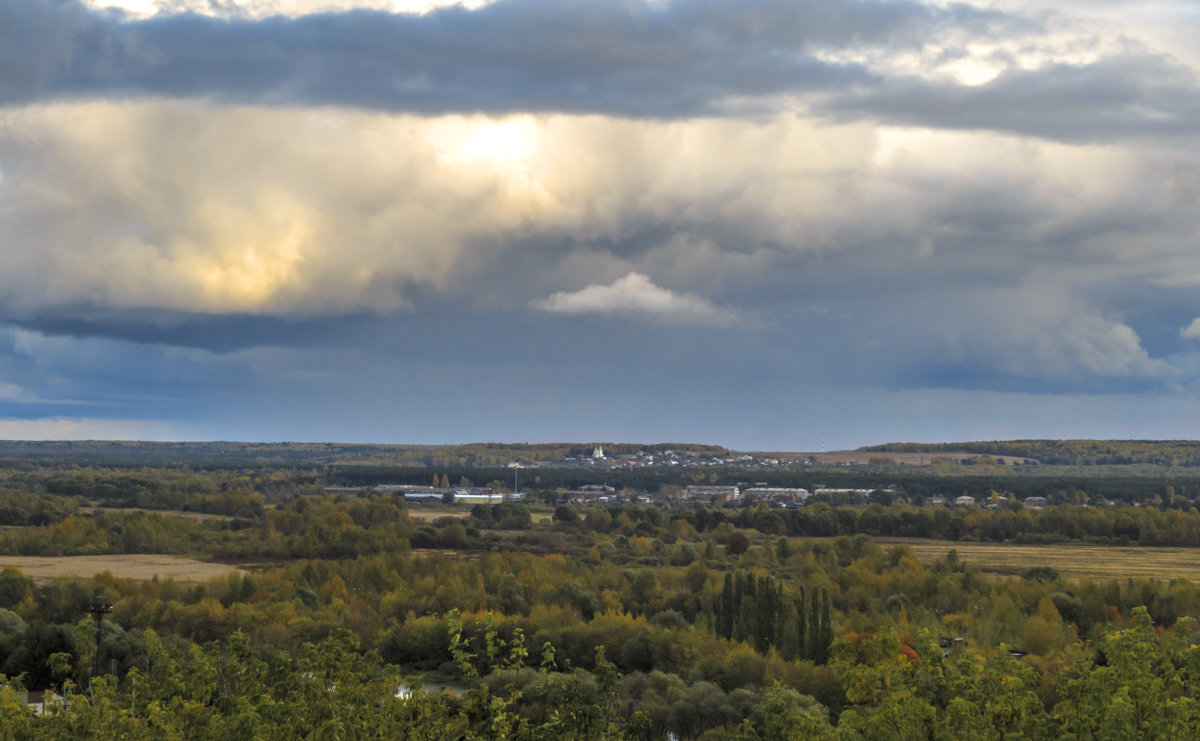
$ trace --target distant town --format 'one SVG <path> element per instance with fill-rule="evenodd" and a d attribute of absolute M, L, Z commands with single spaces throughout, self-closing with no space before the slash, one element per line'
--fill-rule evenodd
<path fill-rule="evenodd" d="M 698 503 L 720 505 L 727 503 L 760 504 L 789 508 L 797 507 L 817 501 L 851 504 L 855 500 L 868 504 L 871 496 L 879 493 L 893 495 L 897 487 L 891 486 L 878 489 L 862 488 L 819 488 L 812 490 L 796 487 L 775 487 L 760 483 L 744 487 L 720 485 L 691 485 L 684 487 L 666 487 L 655 495 L 627 490 L 619 490 L 607 484 L 586 484 L 573 489 L 552 492 L 546 503 L 561 504 L 651 504 Z M 393 484 L 359 487 L 329 486 L 324 488 L 325 493 L 358 495 L 368 490 L 383 493 L 401 494 L 411 504 L 494 504 L 523 501 L 529 494 L 518 490 L 501 490 L 489 487 L 448 487 Z M 952 497 L 937 495 L 924 499 L 925 506 L 944 506 L 997 508 L 1010 506 L 1010 497 L 998 494 L 985 498 L 963 495 Z M 1030 496 L 1011 500 L 1026 508 L 1041 509 L 1052 505 L 1046 497 Z M 1098 506 L 1118 506 L 1114 500 L 1100 500 Z"/>

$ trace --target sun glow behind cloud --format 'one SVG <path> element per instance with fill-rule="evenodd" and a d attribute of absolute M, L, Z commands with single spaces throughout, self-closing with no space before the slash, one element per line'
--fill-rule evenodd
<path fill-rule="evenodd" d="M 1094 22 L 1095 28 L 1082 35 L 1079 29 L 1024 35 L 1018 33 L 986 40 L 971 40 L 956 32 L 928 39 L 923 44 L 897 48 L 885 47 L 846 48 L 840 47 L 817 49 L 813 54 L 818 58 L 835 64 L 858 64 L 880 74 L 897 74 L 933 81 L 948 79 L 968 87 L 985 85 L 1008 71 L 1032 71 L 1051 65 L 1088 65 L 1102 60 L 1106 55 L 1117 54 L 1134 46 L 1134 42 L 1110 23 Z"/>
<path fill-rule="evenodd" d="M 527 125 L 527 117 L 506 119 L 501 121 L 481 120 L 474 122 L 473 129 L 459 145 L 457 155 L 464 159 L 473 159 L 493 162 L 503 167 L 510 168 L 522 165 L 525 161 L 530 149 L 531 127 Z"/>
<path fill-rule="evenodd" d="M 511 191 L 530 197 L 537 197 L 540 186 L 538 170 L 547 163 L 539 161 L 538 145 L 545 128 L 531 115 L 498 118 L 482 116 L 465 117 L 459 116 L 440 117 L 421 127 L 423 135 L 434 148 L 443 162 L 450 166 L 489 173 L 501 179 Z"/>
<path fill-rule="evenodd" d="M 581 116 L 417 117 L 346 111 L 213 106 L 176 100 L 144 102 L 59 104 L 13 111 L 0 142 L 0 167 L 19 170 L 23 177 L 9 182 L 10 208 L 0 215 L 5 231 L 48 246 L 11 255 L 9 276 L 23 276 L 17 283 L 0 281 L 9 309 L 41 310 L 63 299 L 121 308 L 151 308 L 208 313 L 391 311 L 409 307 L 404 287 L 415 282 L 436 290 L 451 285 L 469 265 L 477 243 L 535 234 L 615 241 L 640 219 L 674 221 L 679 232 L 714 221 L 766 229 L 764 236 L 798 249 L 832 242 L 848 216 L 831 210 L 842 184 L 823 181 L 823 173 L 862 163 L 871 134 L 859 126 L 819 127 L 788 115 L 751 123 L 710 119 L 665 123 Z M 146 132 L 137 138 L 111 136 L 124 131 Z"/>
<path fill-rule="evenodd" d="M 22 179 L 9 181 L 9 208 L 0 218 L 8 234 L 39 232 L 52 246 L 9 259 L 10 276 L 25 268 L 41 276 L 34 284 L 0 286 L 11 307 L 41 305 L 37 285 L 75 302 L 211 313 L 402 309 L 408 304 L 398 287 L 411 281 L 439 287 L 461 266 L 461 256 L 476 238 L 498 238 L 526 223 L 552 223 L 576 207 L 563 200 L 569 190 L 597 186 L 582 181 L 555 155 L 579 136 L 569 120 L 544 121 L 529 117 L 411 117 L 347 111 L 302 111 L 149 101 L 129 104 L 89 103 L 31 107 L 10 113 L 0 139 L 0 168 L 21 170 Z M 145 131 L 142 138 L 110 137 L 115 131 Z M 334 151 L 325 143 L 337 139 L 343 143 Z"/>

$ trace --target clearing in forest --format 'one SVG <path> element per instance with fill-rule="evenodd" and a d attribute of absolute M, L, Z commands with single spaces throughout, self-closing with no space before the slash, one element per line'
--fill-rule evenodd
<path fill-rule="evenodd" d="M 433 522 L 442 518 L 464 519 L 470 517 L 470 512 L 468 508 L 456 509 L 452 509 L 448 507 L 439 507 L 435 509 L 422 509 L 409 506 L 407 512 L 410 518 L 417 522 Z"/>
<path fill-rule="evenodd" d="M 38 582 L 48 581 L 56 577 L 69 576 L 89 577 L 108 571 L 115 577 L 148 580 L 156 576 L 162 579 L 170 578 L 177 581 L 202 582 L 242 570 L 230 565 L 204 562 L 180 556 L 140 554 L 123 555 L 70 556 L 58 557 L 22 556 L 0 556 L 0 568 L 15 567 L 21 569 L 22 573 Z"/>
<path fill-rule="evenodd" d="M 230 520 L 234 518 L 229 515 L 204 513 L 188 511 L 167 509 L 154 509 L 119 507 L 89 506 L 80 508 L 81 512 L 92 514 L 115 513 L 134 513 L 139 512 L 147 514 L 153 514 L 197 520 Z"/>

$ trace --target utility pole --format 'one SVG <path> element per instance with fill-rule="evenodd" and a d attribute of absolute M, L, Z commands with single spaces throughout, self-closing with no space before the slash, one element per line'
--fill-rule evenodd
<path fill-rule="evenodd" d="M 93 615 L 96 623 L 96 650 L 92 675 L 93 678 L 100 673 L 100 662 L 102 638 L 102 626 L 103 616 L 113 610 L 113 605 L 105 601 L 97 600 L 89 605 L 88 612 Z"/>

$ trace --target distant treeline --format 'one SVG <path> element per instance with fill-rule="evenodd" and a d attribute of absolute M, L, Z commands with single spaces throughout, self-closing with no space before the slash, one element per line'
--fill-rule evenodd
<path fill-rule="evenodd" d="M 1191 467 L 1200 466 L 1200 441 L 1098 440 L 1014 440 L 1010 441 L 996 441 L 928 444 L 922 443 L 891 443 L 860 448 L 861 452 L 946 454 L 967 452 L 997 456 L 1012 456 L 1030 458 L 1047 465 L 1134 465 L 1139 464 L 1174 467 L 1178 466 Z"/>
<path fill-rule="evenodd" d="M 185 511 L 236 516 L 254 516 L 261 513 L 265 500 L 286 501 L 299 495 L 322 493 L 317 471 L 308 470 L 248 472 L 224 470 L 206 471 L 172 468 L 143 468 L 136 470 L 117 470 L 86 467 L 52 468 L 31 467 L 27 470 L 0 470 L 0 510 L 18 492 L 38 498 L 44 503 L 32 507 L 25 501 L 14 506 L 28 510 L 45 509 L 44 502 L 53 501 L 48 495 L 78 500 L 77 506 L 119 507 Z M 18 522 L 5 522 L 0 524 L 27 524 Z"/>
<path fill-rule="evenodd" d="M 561 530 L 619 535 L 653 535 L 679 528 L 677 523 L 684 519 L 698 533 L 719 533 L 750 528 L 768 536 L 834 537 L 858 535 L 964 541 L 1039 543 L 1076 542 L 1126 545 L 1200 547 L 1200 513 L 1195 509 L 1161 509 L 1157 507 L 1131 507 L 1109 508 L 1073 506 L 1054 507 L 1039 511 L 1016 508 L 999 509 L 943 507 L 918 508 L 906 506 L 833 507 L 823 504 L 788 510 L 760 506 L 740 509 L 699 509 L 670 513 L 654 507 L 630 507 L 609 511 L 594 507 L 587 510 L 587 516 L 574 519 L 558 515 Z"/>
<path fill-rule="evenodd" d="M 216 470 L 255 467 L 317 467 L 337 465 L 392 467 L 503 467 L 514 461 L 528 464 L 561 461 L 566 458 L 590 457 L 598 444 L 609 457 L 624 458 L 641 452 L 659 457 L 670 450 L 681 456 L 726 456 L 734 452 L 720 446 L 685 443 L 568 442 L 535 444 L 475 443 L 456 445 L 406 445 L 319 443 L 165 442 L 111 441 L 0 441 L 0 468 L 49 463 L 117 467 L 142 466 L 183 466 Z M 866 453 L 923 453 L 932 457 L 962 453 L 1030 458 L 1044 465 L 1083 466 L 1125 466 L 1200 467 L 1200 441 L 1015 440 L 942 443 L 893 443 L 859 448 Z"/>
<path fill-rule="evenodd" d="M 860 535 L 947 540 L 1036 543 L 1079 541 L 1105 544 L 1194 547 L 1200 546 L 1200 513 L 1195 509 L 1161 509 L 1154 507 L 1132 507 L 1108 508 L 1065 506 L 1035 512 L 1027 509 L 998 509 L 939 507 L 833 507 L 820 504 L 795 510 L 759 508 L 749 509 L 730 517 L 727 511 L 699 510 L 688 519 L 698 532 L 711 531 L 727 521 L 737 528 L 753 528 L 765 534 L 816 537 Z"/>
<path fill-rule="evenodd" d="M 48 461 L 110 467 L 138 465 L 179 465 L 217 469 L 238 468 L 248 466 L 305 466 L 353 463 L 366 465 L 444 467 L 504 466 L 513 461 L 528 463 L 562 460 L 568 457 L 590 457 L 598 444 L 610 456 L 631 456 L 641 451 L 649 455 L 660 455 L 669 450 L 681 455 L 723 456 L 731 452 L 719 446 L 684 443 L 660 443 L 652 444 L 603 442 L 530 444 L 476 443 L 457 445 L 400 445 L 321 443 L 162 442 L 116 441 L 0 441 L 0 465 L 9 466 Z"/>

